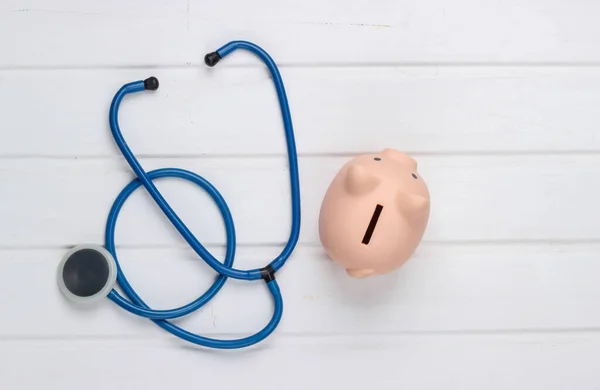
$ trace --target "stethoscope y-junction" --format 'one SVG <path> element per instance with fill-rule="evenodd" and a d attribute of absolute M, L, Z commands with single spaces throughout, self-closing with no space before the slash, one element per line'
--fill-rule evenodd
<path fill-rule="evenodd" d="M 119 127 L 118 118 L 120 104 L 127 95 L 148 90 L 158 90 L 159 83 L 155 77 L 129 83 L 121 87 L 113 98 L 109 115 L 110 127 L 117 146 L 137 177 L 126 186 L 117 197 L 109 213 L 106 226 L 104 246 L 86 244 L 77 246 L 68 251 L 60 264 L 58 272 L 58 283 L 61 290 L 67 297 L 76 302 L 91 302 L 106 296 L 122 308 L 136 315 L 150 319 L 161 328 L 186 341 L 206 347 L 226 349 L 242 348 L 258 343 L 271 334 L 279 323 L 282 316 L 283 304 L 281 293 L 275 277 L 276 272 L 283 266 L 292 253 L 298 240 L 300 228 L 300 198 L 297 156 L 290 111 L 282 79 L 275 63 L 266 51 L 254 44 L 244 41 L 233 41 L 205 56 L 205 63 L 212 67 L 225 57 L 238 49 L 244 49 L 253 53 L 265 63 L 272 77 L 279 101 L 287 143 L 292 203 L 292 224 L 289 239 L 281 253 L 265 267 L 258 269 L 244 270 L 233 268 L 236 246 L 236 239 L 233 219 L 224 198 L 212 184 L 196 173 L 178 168 L 162 168 L 146 172 L 141 165 L 126 142 Z M 174 309 L 162 310 L 151 309 L 135 291 L 126 278 L 120 267 L 115 247 L 115 228 L 119 213 L 126 200 L 137 189 L 143 186 L 168 219 L 190 246 L 218 275 L 212 285 L 202 296 L 190 303 Z M 213 339 L 195 334 L 183 329 L 169 321 L 190 314 L 210 301 L 220 290 L 228 277 L 249 281 L 261 279 L 265 281 L 274 301 L 274 310 L 272 318 L 264 328 L 255 334 L 244 338 L 232 340 Z M 152 181 L 168 177 L 190 181 L 205 190 L 212 198 L 220 210 L 226 229 L 226 255 L 222 264 L 198 240 L 166 201 Z M 124 295 L 120 294 L 114 287 L 117 282 Z"/>

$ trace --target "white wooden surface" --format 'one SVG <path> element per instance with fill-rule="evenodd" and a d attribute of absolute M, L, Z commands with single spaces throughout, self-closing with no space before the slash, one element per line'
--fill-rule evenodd
<path fill-rule="evenodd" d="M 600 389 L 600 257 L 600 111 L 600 3 L 586 0 L 425 1 L 413 0 L 309 0 L 301 2 L 260 1 L 140 0 L 5 0 L 0 3 L 0 289 L 0 389 L 263 388 L 430 389 Z M 55 269 L 66 248 L 81 241 L 102 242 L 106 214 L 116 194 L 133 176 L 113 143 L 107 124 L 108 107 L 115 91 L 124 83 L 154 75 L 162 81 L 160 91 L 135 96 L 123 103 L 121 123 L 128 141 L 147 169 L 166 166 L 188 167 L 211 180 L 228 200 L 236 223 L 240 247 L 236 263 L 241 267 L 261 266 L 279 252 L 289 232 L 289 191 L 281 121 L 272 84 L 261 63 L 246 53 L 236 53 L 213 70 L 203 66 L 203 55 L 232 39 L 252 40 L 267 49 L 280 65 L 290 101 L 300 157 L 303 222 L 299 247 L 279 276 L 285 304 L 284 319 L 274 335 L 258 346 L 240 351 L 214 351 L 191 347 L 107 302 L 95 310 L 67 304 L 55 287 Z M 316 226 L 320 201 L 334 173 L 353 154 L 395 147 L 415 155 L 433 196 L 431 221 L 423 243 L 411 261 L 395 273 L 374 279 L 354 281 L 325 257 L 319 245 Z M 157 309 L 182 304 L 202 293 L 215 275 L 188 249 L 142 191 L 126 205 L 116 233 L 124 269 L 137 290 Z M 272 304 L 263 284 L 230 281 L 213 302 L 180 323 L 199 333 L 227 338 L 251 334 L 268 320 Z M 203 242 L 222 257 L 223 230 L 217 211 L 202 192 L 182 183 L 166 180 L 158 185 Z"/>

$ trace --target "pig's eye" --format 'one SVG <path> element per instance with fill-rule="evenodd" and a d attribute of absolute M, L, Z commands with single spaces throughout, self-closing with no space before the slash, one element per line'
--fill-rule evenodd
<path fill-rule="evenodd" d="M 412 177 L 415 179 L 417 179 L 418 178 L 416 174 L 412 173 Z"/>
<path fill-rule="evenodd" d="M 381 161 L 381 158 L 377 157 L 375 157 L 374 160 L 377 161 Z"/>

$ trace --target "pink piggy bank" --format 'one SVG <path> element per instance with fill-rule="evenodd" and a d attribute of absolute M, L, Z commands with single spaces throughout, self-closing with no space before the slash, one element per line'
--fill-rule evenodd
<path fill-rule="evenodd" d="M 345 164 L 337 174 L 326 192 L 321 208 L 319 219 L 319 231 L 321 242 L 325 250 L 332 259 L 346 268 L 347 273 L 352 276 L 362 278 L 377 274 L 385 274 L 401 266 L 411 257 L 421 240 L 428 222 L 430 210 L 430 197 L 428 187 L 417 172 L 417 164 L 414 159 L 405 154 L 393 149 L 386 149 L 379 153 L 358 156 Z"/>

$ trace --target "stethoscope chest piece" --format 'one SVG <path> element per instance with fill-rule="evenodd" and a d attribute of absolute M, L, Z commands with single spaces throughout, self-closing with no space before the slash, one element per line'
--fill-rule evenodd
<path fill-rule="evenodd" d="M 92 303 L 106 297 L 114 287 L 117 277 L 117 265 L 112 255 L 103 246 L 92 244 L 82 244 L 74 247 L 66 253 L 58 267 L 57 278 L 58 285 L 62 293 L 70 300 L 79 303 Z"/>

